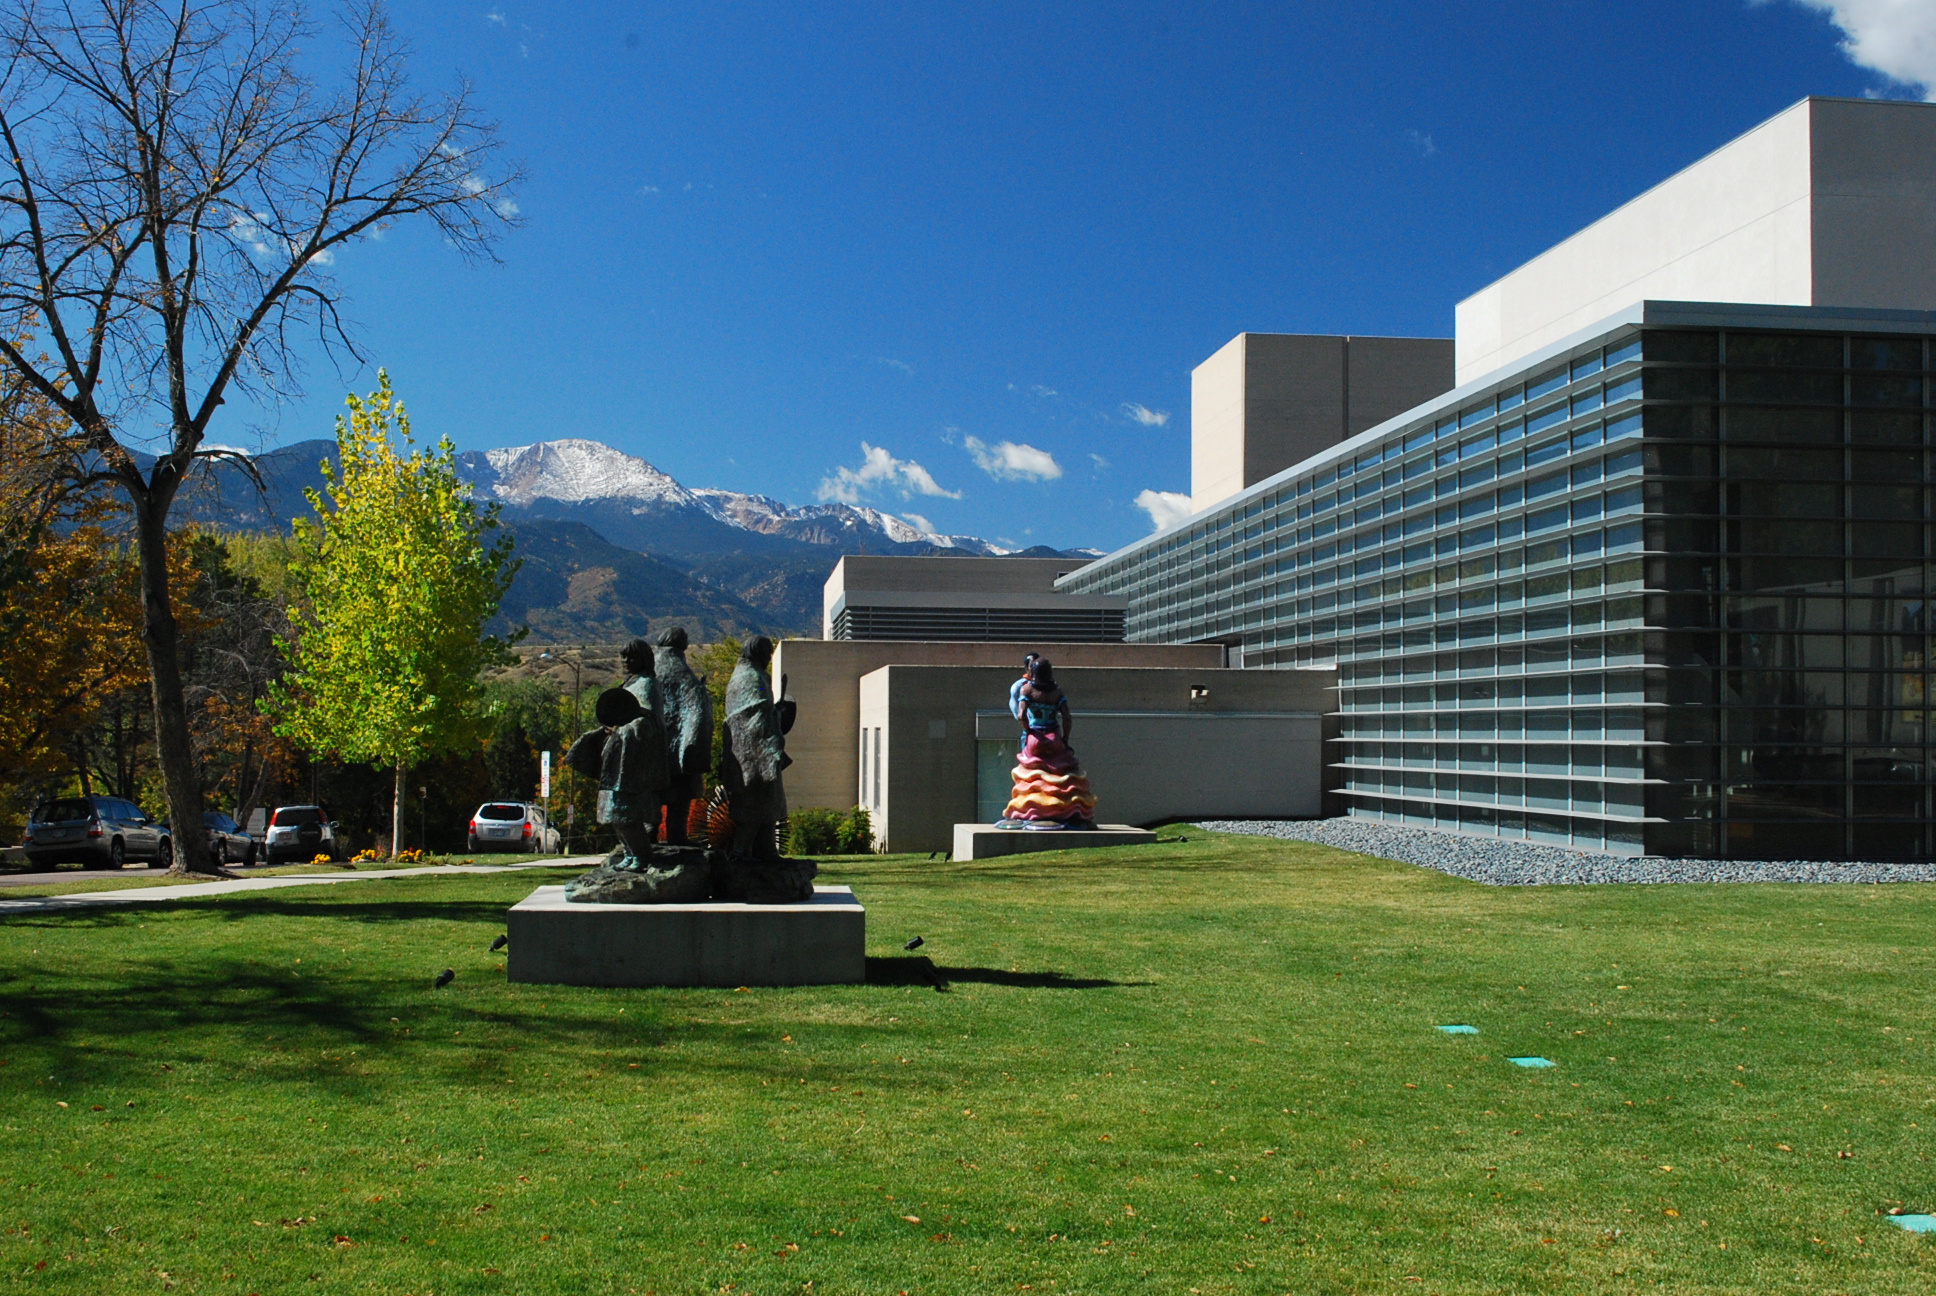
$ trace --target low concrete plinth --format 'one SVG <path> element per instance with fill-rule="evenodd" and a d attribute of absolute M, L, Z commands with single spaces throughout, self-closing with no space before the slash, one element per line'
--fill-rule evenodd
<path fill-rule="evenodd" d="M 1126 825 L 1102 825 L 1086 830 L 1050 830 L 1004 829 L 981 823 L 959 823 L 954 826 L 953 860 L 961 861 L 992 858 L 1019 853 L 1155 843 L 1157 838 L 1153 831 Z"/>
<path fill-rule="evenodd" d="M 566 902 L 564 885 L 542 886 L 509 911 L 507 973 L 511 982 L 611 987 L 785 985 L 864 983 L 864 909 L 847 886 L 816 886 L 812 901 L 771 906 L 720 902 L 655 905 L 633 905 Z"/>

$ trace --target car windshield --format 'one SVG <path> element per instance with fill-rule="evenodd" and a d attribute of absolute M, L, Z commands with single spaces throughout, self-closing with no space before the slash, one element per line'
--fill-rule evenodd
<path fill-rule="evenodd" d="M 234 828 L 234 822 L 227 816 L 219 812 L 204 812 L 203 816 L 205 827 L 219 829 L 227 831 Z"/>
<path fill-rule="evenodd" d="M 501 804 L 487 804 L 480 809 L 478 818 L 515 821 L 524 819 L 526 815 L 526 808 L 520 804 L 499 803 Z"/>
<path fill-rule="evenodd" d="M 322 820 L 320 809 L 314 807 L 281 807 L 275 813 L 273 825 L 278 827 L 301 826 L 320 824 Z"/>
<path fill-rule="evenodd" d="M 31 817 L 35 822 L 46 823 L 68 822 L 90 818 L 94 813 L 91 805 L 86 799 L 72 798 L 51 801 L 36 808 Z"/>

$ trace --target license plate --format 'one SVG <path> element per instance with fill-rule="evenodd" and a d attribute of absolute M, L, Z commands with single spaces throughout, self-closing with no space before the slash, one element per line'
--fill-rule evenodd
<path fill-rule="evenodd" d="M 486 828 L 486 834 L 492 836 L 507 837 L 513 834 L 511 828 Z"/>

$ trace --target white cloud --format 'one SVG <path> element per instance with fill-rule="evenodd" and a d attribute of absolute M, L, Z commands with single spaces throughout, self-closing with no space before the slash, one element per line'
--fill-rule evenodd
<path fill-rule="evenodd" d="M 295 258 L 301 246 L 296 240 L 284 238 L 264 227 L 272 218 L 262 213 L 249 213 L 238 211 L 231 214 L 229 222 L 230 233 L 258 256 L 267 258 L 285 256 Z M 311 264 L 327 266 L 334 264 L 335 255 L 332 249 L 323 249 L 308 259 Z"/>
<path fill-rule="evenodd" d="M 926 469 L 914 461 L 896 459 L 887 449 L 862 442 L 863 462 L 859 468 L 839 467 L 833 476 L 823 479 L 817 493 L 821 500 L 858 505 L 864 495 L 878 488 L 897 491 L 904 500 L 918 495 L 959 499 L 961 492 L 951 492 L 940 486 Z"/>
<path fill-rule="evenodd" d="M 904 361 L 895 358 L 883 356 L 870 357 L 874 363 L 893 368 L 898 370 L 909 376 L 913 375 L 915 371 L 912 365 Z"/>
<path fill-rule="evenodd" d="M 659 187 L 651 185 L 643 185 L 640 191 L 642 195 L 655 195 L 661 192 Z"/>
<path fill-rule="evenodd" d="M 1098 471 L 1107 469 L 1111 466 L 1109 461 L 1103 456 L 1097 453 L 1091 452 L 1089 456 Z"/>
<path fill-rule="evenodd" d="M 978 466 L 996 480 L 1046 481 L 1059 478 L 1064 471 L 1050 453 L 1029 445 L 1005 441 L 989 446 L 971 435 L 963 443 Z"/>
<path fill-rule="evenodd" d="M 1436 151 L 1436 146 L 1431 135 L 1414 129 L 1406 130 L 1404 137 L 1407 143 L 1423 157 L 1432 156 Z"/>
<path fill-rule="evenodd" d="M 1842 51 L 1853 62 L 1895 81 L 1922 90 L 1925 98 L 1936 99 L 1936 5 L 1927 0 L 1793 0 L 1799 5 L 1825 14 L 1843 34 Z"/>
<path fill-rule="evenodd" d="M 485 15 L 486 21 L 491 24 L 502 27 L 507 25 L 507 20 L 503 14 L 494 9 Z"/>
<path fill-rule="evenodd" d="M 927 517 L 909 512 L 904 512 L 899 515 L 901 519 L 921 532 L 931 535 L 937 534 L 933 525 Z"/>
<path fill-rule="evenodd" d="M 1041 384 L 1035 384 L 1030 387 L 1030 391 L 1038 397 L 1046 399 L 1059 395 L 1058 391 Z"/>
<path fill-rule="evenodd" d="M 1133 501 L 1136 506 L 1146 511 L 1151 518 L 1153 531 L 1159 531 L 1191 516 L 1193 512 L 1190 495 L 1176 492 L 1163 492 L 1145 489 Z"/>
<path fill-rule="evenodd" d="M 1151 427 L 1164 427 L 1172 416 L 1166 411 L 1153 410 L 1139 403 L 1125 402 L 1119 407 L 1125 416 L 1144 426 Z"/>

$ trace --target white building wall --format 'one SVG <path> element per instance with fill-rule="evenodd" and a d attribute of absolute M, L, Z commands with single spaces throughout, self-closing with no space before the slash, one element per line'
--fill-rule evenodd
<path fill-rule="evenodd" d="M 1814 100 L 1804 100 L 1638 197 L 1456 305 L 1456 382 L 1464 385 L 1586 327 L 1641 299 L 1802 305 L 1816 304 L 1813 296 L 1811 134 Z M 1843 129 L 1862 129 L 1854 118 Z"/>
<path fill-rule="evenodd" d="M 1246 441 L 1246 362 L 1247 334 L 1239 334 L 1193 370 L 1191 416 L 1191 490 L 1193 510 L 1200 510 L 1243 490 Z"/>

